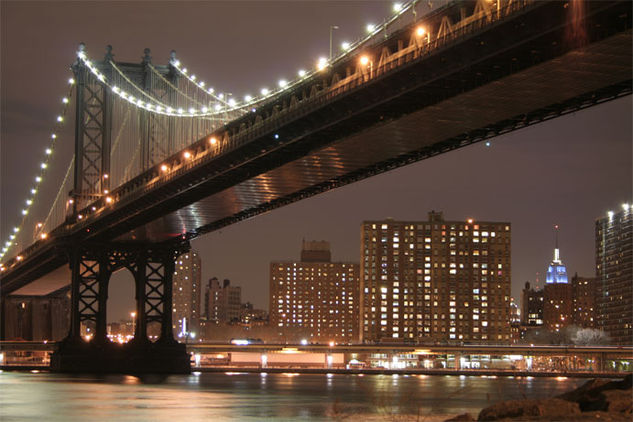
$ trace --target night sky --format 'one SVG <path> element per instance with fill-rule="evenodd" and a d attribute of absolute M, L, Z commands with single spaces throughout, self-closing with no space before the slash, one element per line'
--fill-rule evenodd
<path fill-rule="evenodd" d="M 630 96 L 493 139 L 490 147 L 477 144 L 308 199 L 207 235 L 191 243 L 203 259 L 203 282 L 211 277 L 228 278 L 242 287 L 242 298 L 260 307 L 268 308 L 268 262 L 298 259 L 302 239 L 330 240 L 334 260 L 359 262 L 361 221 L 387 218 L 425 221 L 429 210 L 443 211 L 447 220 L 475 219 L 512 222 L 512 261 L 513 295 L 518 298 L 521 287 L 539 273 L 542 286 L 547 265 L 553 254 L 553 224 L 559 224 L 561 257 L 571 274 L 594 275 L 594 220 L 632 200 L 632 104 Z M 335 51 L 342 41 L 353 41 L 363 35 L 366 23 L 379 23 L 391 13 L 391 2 L 298 2 L 21 2 L 1 1 L 1 26 L 1 170 L 1 242 L 6 241 L 12 227 L 19 223 L 24 202 L 43 155 L 70 76 L 69 66 L 74 60 L 78 44 L 85 41 L 89 57 L 102 58 L 107 44 L 112 44 L 116 60 L 139 62 L 145 47 L 151 48 L 154 63 L 166 64 L 172 48 L 186 67 L 219 91 L 230 92 L 239 98 L 274 85 L 279 78 L 292 79 L 299 68 L 312 68 L 317 58 L 328 54 L 330 24 L 341 27 L 334 32 Z M 116 275 L 110 294 L 109 319 L 117 320 L 133 309 L 133 291 L 129 275 Z M 60 155 L 72 150 L 73 139 L 71 127 L 60 141 Z"/>

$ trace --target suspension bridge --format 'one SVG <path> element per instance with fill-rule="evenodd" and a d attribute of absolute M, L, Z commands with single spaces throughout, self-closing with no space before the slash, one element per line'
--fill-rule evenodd
<path fill-rule="evenodd" d="M 42 172 L 54 166 L 66 169 L 62 180 L 49 181 L 46 190 L 58 192 L 53 202 L 34 207 L 44 182 L 38 175 L 21 222 L 3 248 L 1 269 L 2 297 L 12 294 L 44 294 L 71 283 L 71 332 L 51 361 L 58 370 L 92 370 L 98 356 L 105 372 L 130 368 L 179 372 L 189 369 L 188 357 L 171 333 L 171 281 L 175 257 L 189 249 L 189 240 L 255 215 L 404 165 L 626 95 L 631 94 L 631 9 L 628 1 L 586 1 L 478 0 L 451 2 L 420 18 L 411 13 L 417 2 L 404 3 L 393 16 L 334 58 L 320 60 L 312 71 L 301 71 L 294 81 L 279 81 L 278 87 L 238 101 L 206 85 L 172 54 L 167 65 L 155 64 L 148 48 L 140 64 L 116 61 L 109 45 L 102 59 L 96 59 L 80 44 L 59 124 L 74 119 L 75 146 L 71 160 L 63 160 L 48 149 Z M 113 353 L 106 337 L 106 307 L 109 276 L 122 268 L 131 271 L 136 282 L 137 320 L 135 339 L 126 351 Z M 89 344 L 80 338 L 80 326 L 87 323 L 95 325 L 96 335 Z M 161 338 L 155 344 L 147 341 L 147 325 L 161 324 Z M 57 133 L 50 138 L 54 147 Z"/>

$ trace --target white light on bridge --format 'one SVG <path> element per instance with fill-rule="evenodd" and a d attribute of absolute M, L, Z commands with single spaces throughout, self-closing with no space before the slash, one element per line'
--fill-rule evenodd
<path fill-rule="evenodd" d="M 69 103 L 69 99 L 67 97 L 63 97 L 65 98 L 62 98 L 62 102 L 65 104 L 68 104 Z"/>
<path fill-rule="evenodd" d="M 37 176 L 35 179 L 36 182 L 39 183 L 43 180 L 42 179 L 40 176 Z"/>
<path fill-rule="evenodd" d="M 250 102 L 252 100 L 252 96 L 248 95 L 246 95 L 245 94 L 244 99 L 246 102 Z M 229 102 L 230 104 L 230 101 Z"/>
<path fill-rule="evenodd" d="M 360 59 L 360 64 L 364 66 L 367 66 L 365 65 L 369 64 L 369 60 L 368 56 L 362 56 Z"/>
<path fill-rule="evenodd" d="M 51 134 L 51 138 L 54 139 L 58 138 L 57 137 L 57 135 L 55 134 Z"/>
<path fill-rule="evenodd" d="M 217 139 L 215 137 L 211 137 L 209 140 L 209 142 L 211 145 L 215 145 L 217 143 Z"/>
<path fill-rule="evenodd" d="M 220 104 L 216 104 L 214 107 L 215 110 L 217 111 L 221 110 L 222 106 Z"/>
<path fill-rule="evenodd" d="M 26 215 L 28 214 L 28 210 L 24 209 L 22 211 L 22 215 Z"/>
<path fill-rule="evenodd" d="M 236 100 L 232 98 L 230 100 L 229 98 L 228 104 L 233 107 L 234 106 L 236 105 Z"/>
<path fill-rule="evenodd" d="M 299 78 L 300 77 L 305 77 L 306 75 L 306 71 L 302 69 L 298 71 Z"/>
<path fill-rule="evenodd" d="M 622 207 L 624 211 L 628 211 L 629 209 L 629 204 L 625 203 L 621 205 L 623 206 Z"/>
<path fill-rule="evenodd" d="M 41 235 L 40 233 L 40 238 L 43 240 L 47 239 L 48 236 L 47 233 L 42 233 Z"/>
<path fill-rule="evenodd" d="M 373 24 L 368 24 L 366 27 L 367 32 L 372 33 L 376 30 L 376 26 Z"/>
<path fill-rule="evenodd" d="M 105 200 L 106 202 L 107 203 L 111 203 L 113 202 L 113 198 L 109 196 L 108 197 L 107 196 Z"/>
<path fill-rule="evenodd" d="M 189 110 L 188 110 L 190 114 L 195 114 L 196 110 L 193 108 L 189 108 Z"/>
<path fill-rule="evenodd" d="M 184 158 L 187 159 L 191 158 L 192 154 L 188 151 L 185 151 L 183 154 Z"/>
<path fill-rule="evenodd" d="M 47 148 L 45 151 L 46 155 L 48 155 L 52 154 L 52 150 L 51 148 Z"/>
<path fill-rule="evenodd" d="M 351 45 L 349 42 L 345 41 L 346 42 L 342 42 L 341 47 L 342 49 L 346 51 L 350 49 Z"/>
<path fill-rule="evenodd" d="M 168 171 L 168 166 L 164 164 L 161 167 L 161 171 L 166 172 Z"/>
<path fill-rule="evenodd" d="M 419 36 L 423 36 L 426 32 L 425 28 L 420 26 L 416 30 L 416 35 Z"/>
<path fill-rule="evenodd" d="M 401 11 L 403 7 L 401 3 L 394 3 L 393 6 L 393 11 L 397 13 Z"/>
<path fill-rule="evenodd" d="M 57 116 L 57 121 L 59 122 L 63 122 L 63 118 L 60 114 L 60 116 Z"/>
<path fill-rule="evenodd" d="M 322 70 L 326 68 L 328 63 L 327 59 L 324 57 L 320 57 L 317 63 L 317 68 L 318 70 Z"/>
<path fill-rule="evenodd" d="M 210 94 L 213 94 L 214 92 L 214 88 L 210 87 L 208 90 L 209 95 Z"/>
<path fill-rule="evenodd" d="M 72 78 L 71 77 L 68 81 L 68 83 L 72 85 L 73 84 L 75 83 L 75 80 Z"/>
<path fill-rule="evenodd" d="M 13 230 L 14 233 L 20 232 L 18 231 L 20 230 L 19 227 L 14 227 Z"/>
<path fill-rule="evenodd" d="M 266 88 L 262 88 L 260 92 L 261 92 L 261 94 L 265 96 L 269 94 L 270 91 Z"/>
<path fill-rule="evenodd" d="M 201 81 L 199 84 L 200 87 L 203 87 L 207 84 L 203 81 Z"/>
<path fill-rule="evenodd" d="M 279 80 L 278 84 L 280 88 L 283 88 L 287 86 L 287 81 L 283 79 Z"/>
<path fill-rule="evenodd" d="M 42 169 L 46 169 L 47 168 L 47 164 L 45 163 L 41 163 L 41 165 L 40 165 Z"/>
<path fill-rule="evenodd" d="M 201 111 L 202 113 L 206 113 L 208 112 L 208 108 L 206 107 L 202 107 Z"/>
<path fill-rule="evenodd" d="M 196 75 L 194 74 L 191 75 L 191 80 L 194 81 L 196 80 Z"/>

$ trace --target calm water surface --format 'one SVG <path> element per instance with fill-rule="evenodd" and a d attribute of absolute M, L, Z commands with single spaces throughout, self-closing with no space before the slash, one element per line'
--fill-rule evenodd
<path fill-rule="evenodd" d="M 523 378 L 488 378 L 476 376 L 447 376 L 335 375 L 245 374 L 205 373 L 196 375 L 140 378 L 129 376 L 73 376 L 45 373 L 2 372 L 0 376 L 0 421 L 155 421 L 159 422 L 228 420 L 245 421 L 275 420 L 282 421 L 311 420 L 417 420 L 424 421 L 437 420 L 444 416 L 469 412 L 475 415 L 484 407 L 496 401 L 509 399 L 549 397 L 574 388 L 586 381 L 581 379 Z"/>

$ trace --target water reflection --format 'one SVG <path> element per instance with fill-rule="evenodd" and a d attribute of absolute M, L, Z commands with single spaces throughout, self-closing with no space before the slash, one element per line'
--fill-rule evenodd
<path fill-rule="evenodd" d="M 336 418 L 378 420 L 396 415 L 453 415 L 466 412 L 477 413 L 481 408 L 499 400 L 529 397 L 550 397 L 580 385 L 584 380 L 570 379 L 489 378 L 458 376 L 382 376 L 286 374 L 196 373 L 189 376 L 134 377 L 130 376 L 79 376 L 42 373 L 26 373 L 0 372 L 0 420 L 95 421 L 132 421 L 145 420 L 172 422 L 176 420 L 198 421 L 217 420 L 237 420 L 254 421 L 269 418 L 277 420 L 329 420 Z"/>

